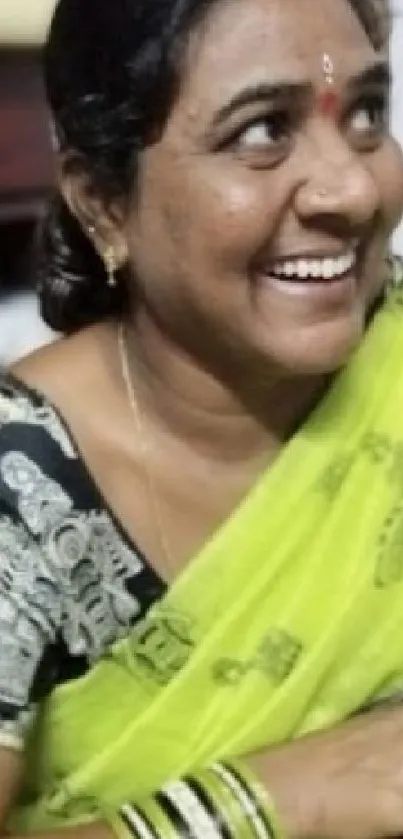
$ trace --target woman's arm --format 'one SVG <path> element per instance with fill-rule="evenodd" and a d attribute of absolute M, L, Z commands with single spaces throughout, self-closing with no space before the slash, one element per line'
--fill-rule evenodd
<path fill-rule="evenodd" d="M 11 806 L 15 799 L 20 786 L 22 775 L 24 762 L 22 752 L 0 747 L 0 830 L 4 823 Z"/>
<path fill-rule="evenodd" d="M 256 755 L 249 759 L 249 764 L 273 797 L 280 820 L 287 835 L 296 839 L 379 839 L 386 836 L 401 836 L 403 832 L 403 707 L 398 707 L 371 711 L 330 729 Z"/>
<path fill-rule="evenodd" d="M 0 747 L 0 839 L 9 839 L 9 835 L 5 828 L 7 817 L 18 795 L 23 775 L 24 765 L 23 752 Z M 107 823 L 97 822 L 96 823 L 45 834 L 47 839 L 114 839 L 114 833 Z"/>
<path fill-rule="evenodd" d="M 380 839 L 403 835 L 403 707 L 369 713 L 329 730 L 250 756 L 241 762 L 252 772 L 274 803 L 279 823 L 289 839 Z M 0 809 L 4 820 L 17 790 L 21 773 L 21 758 L 2 749 L 0 753 Z M 107 822 L 100 822 L 46 834 L 46 839 L 111 839 L 115 831 Z M 228 789 L 226 795 L 221 792 L 215 799 L 218 817 L 235 826 L 230 836 L 248 835 L 248 830 L 236 830 L 237 819 L 247 818 L 239 802 L 232 801 Z M 175 836 L 175 829 L 165 833 L 161 826 L 164 821 L 164 794 L 140 802 L 134 802 L 126 809 L 146 813 L 150 823 L 159 806 L 162 814 L 158 826 L 160 839 Z M 207 796 L 218 787 L 219 775 L 208 770 L 192 772 L 182 785 L 184 789 L 207 791 Z M 123 819 L 125 807 L 120 815 L 116 813 L 116 824 L 121 817 L 121 836 L 130 836 L 130 825 Z M 179 795 L 181 785 L 172 784 L 171 790 L 174 801 L 177 786 Z M 258 793 L 255 800 L 262 805 L 263 797 Z M 138 836 L 133 826 L 132 835 Z M 267 810 L 270 819 L 270 806 Z"/>

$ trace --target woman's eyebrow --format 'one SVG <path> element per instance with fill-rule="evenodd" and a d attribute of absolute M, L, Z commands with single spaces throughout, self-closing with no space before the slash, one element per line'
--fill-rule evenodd
<path fill-rule="evenodd" d="M 389 64 L 386 60 L 381 60 L 368 65 L 364 70 L 352 77 L 347 82 L 347 88 L 351 90 L 365 86 L 373 85 L 387 87 L 391 86 L 392 78 L 391 70 Z"/>
<path fill-rule="evenodd" d="M 212 122 L 214 127 L 218 126 L 235 112 L 247 106 L 262 102 L 270 102 L 287 99 L 306 97 L 310 96 L 313 92 L 313 85 L 309 82 L 298 82 L 280 81 L 272 84 L 263 82 L 247 86 L 234 95 L 230 100 L 216 111 L 213 117 Z"/>
<path fill-rule="evenodd" d="M 315 93 L 314 85 L 310 82 L 301 82 L 279 81 L 274 83 L 260 82 L 256 84 L 247 86 L 238 92 L 225 104 L 216 111 L 212 120 L 213 127 L 217 127 L 234 113 L 247 106 L 262 102 L 270 102 L 282 100 L 292 100 L 312 97 Z M 381 85 L 387 87 L 391 84 L 391 74 L 388 62 L 382 60 L 370 64 L 357 74 L 347 80 L 346 87 L 349 91 L 368 85 Z"/>

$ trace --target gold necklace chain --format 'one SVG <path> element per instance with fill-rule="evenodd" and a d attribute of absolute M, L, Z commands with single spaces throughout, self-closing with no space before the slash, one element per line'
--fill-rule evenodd
<path fill-rule="evenodd" d="M 154 516 L 156 529 L 166 564 L 166 569 L 169 575 L 173 573 L 175 566 L 163 525 L 161 511 L 161 504 L 152 474 L 148 466 L 148 459 L 151 449 L 145 430 L 140 405 L 136 395 L 130 367 L 127 340 L 124 323 L 120 321 L 118 325 L 118 344 L 121 370 L 129 405 L 137 431 L 144 459 L 144 473 L 147 481 L 150 503 Z"/>

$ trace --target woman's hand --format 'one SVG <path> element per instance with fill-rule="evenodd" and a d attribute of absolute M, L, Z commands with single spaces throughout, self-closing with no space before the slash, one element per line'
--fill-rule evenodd
<path fill-rule="evenodd" d="M 292 839 L 378 839 L 403 835 L 403 706 L 368 713 L 333 728 L 250 757 L 246 760 L 272 796 L 285 832 Z M 20 757 L 0 749 L 0 809 L 3 819 L 14 795 L 21 769 Z M 95 824 L 47 835 L 49 839 L 110 839 L 112 835 L 107 825 Z"/>
<path fill-rule="evenodd" d="M 14 802 L 19 790 L 23 772 L 24 762 L 23 756 L 21 752 L 5 748 L 0 745 L 0 836 L 4 827 L 4 823 L 10 809 Z"/>
<path fill-rule="evenodd" d="M 286 834 L 294 839 L 382 839 L 403 834 L 403 707 L 399 706 L 365 714 L 327 731 L 312 735 L 250 758 L 249 765 L 259 776 L 272 796 Z"/>

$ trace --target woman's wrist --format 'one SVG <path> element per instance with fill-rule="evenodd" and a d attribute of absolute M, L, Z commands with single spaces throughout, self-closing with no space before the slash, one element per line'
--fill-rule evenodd
<path fill-rule="evenodd" d="M 157 793 L 139 802 L 124 804 L 110 822 L 115 834 L 122 839 L 187 839 L 191 836 L 200 839 L 284 839 L 272 801 L 253 772 L 243 762 L 235 761 L 226 763 L 217 763 L 193 773 L 178 781 L 169 782 Z"/>
<path fill-rule="evenodd" d="M 316 836 L 321 836 L 318 814 L 318 788 L 313 779 L 309 757 L 305 753 L 305 749 L 299 747 L 302 742 L 292 744 L 278 749 L 274 749 L 245 759 L 244 764 L 249 768 L 273 803 L 273 812 L 281 833 L 290 839 L 311 839 Z"/>
<path fill-rule="evenodd" d="M 233 775 L 226 779 L 236 794 L 242 797 L 244 810 L 250 814 L 250 819 L 259 832 L 268 834 L 273 839 L 284 839 L 288 837 L 281 822 L 273 797 L 265 787 L 259 777 L 245 761 L 237 760 L 223 765 L 217 764 L 220 773 L 229 771 Z M 258 825 L 263 825 L 263 829 Z"/>

